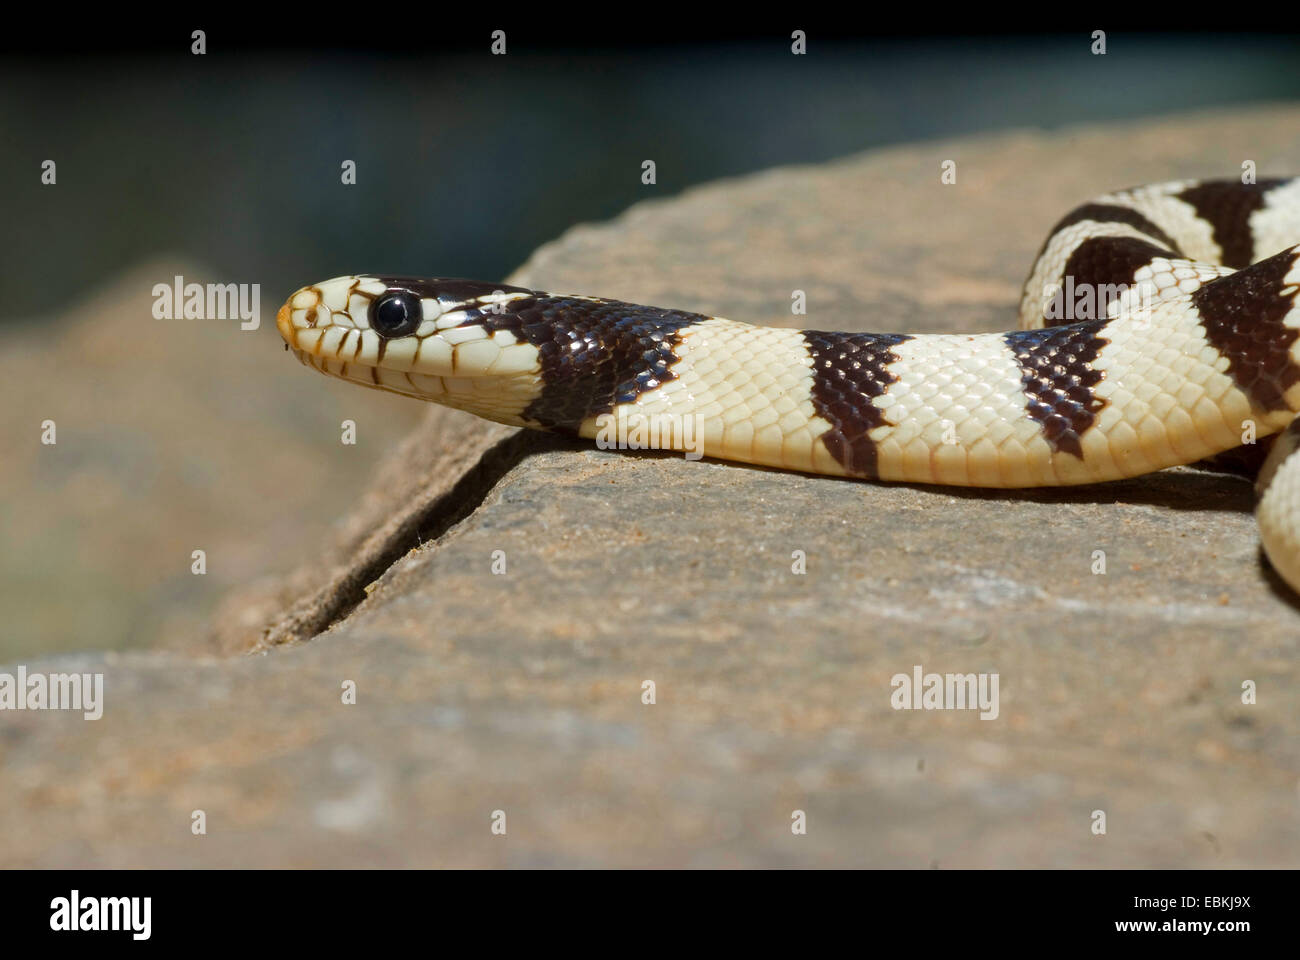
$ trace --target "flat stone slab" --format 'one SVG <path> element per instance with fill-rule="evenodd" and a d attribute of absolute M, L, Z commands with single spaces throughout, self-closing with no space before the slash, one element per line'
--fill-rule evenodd
<path fill-rule="evenodd" d="M 104 718 L 28 713 L 0 714 L 0 784 L 11 809 L 0 832 L 0 864 L 8 866 L 508 866 L 1293 867 L 1300 863 L 1300 677 L 1296 668 L 1300 607 L 1260 560 L 1248 481 L 1189 469 L 1093 487 L 1008 494 L 820 478 L 659 454 L 622 455 L 551 437 L 481 428 L 472 459 L 459 447 L 431 455 L 466 426 L 431 415 L 379 469 L 378 482 L 338 535 L 284 582 L 312 585 L 241 641 L 262 656 L 196 659 L 174 654 L 87 655 L 26 664 L 29 670 L 84 669 L 107 674 Z M 1252 159 L 1263 177 L 1300 170 L 1300 109 L 1205 114 L 1137 125 L 1004 135 L 883 150 L 822 167 L 777 170 L 641 205 L 607 225 L 578 227 L 539 252 L 512 281 L 792 326 L 889 330 L 991 330 L 1011 328 L 1021 281 L 1047 229 L 1073 205 L 1110 188 L 1187 176 L 1231 175 Z M 996 717 L 969 710 L 895 710 L 893 677 L 922 672 L 998 675 Z M 808 316 L 790 315 L 791 291 L 808 293 Z M 957 162 L 957 185 L 940 184 L 940 163 Z M 205 811 L 208 835 L 190 834 L 191 813 Z M 791 833 L 795 810 L 807 815 L 807 834 Z"/>

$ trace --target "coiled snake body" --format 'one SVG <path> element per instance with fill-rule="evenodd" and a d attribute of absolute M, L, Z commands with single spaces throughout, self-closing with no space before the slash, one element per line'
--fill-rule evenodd
<path fill-rule="evenodd" d="M 569 432 L 586 438 L 649 436 L 666 449 L 694 449 L 707 456 L 814 473 L 894 481 L 993 487 L 1033 487 L 1107 481 L 1198 461 L 1282 431 L 1260 473 L 1257 516 L 1266 553 L 1285 581 L 1300 591 L 1300 456 L 1290 456 L 1300 442 L 1300 306 L 1300 178 L 1259 182 L 1181 181 L 1103 195 L 1067 215 L 1049 235 L 1024 287 L 1018 331 L 998 334 L 878 334 L 764 328 L 695 313 L 469 281 L 366 275 L 341 277 L 299 289 L 278 312 L 278 330 L 302 362 L 334 377 L 463 409 L 506 424 Z"/>

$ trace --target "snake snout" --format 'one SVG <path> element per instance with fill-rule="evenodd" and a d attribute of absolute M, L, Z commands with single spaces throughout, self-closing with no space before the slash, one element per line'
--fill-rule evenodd
<path fill-rule="evenodd" d="M 293 293 L 278 311 L 276 317 L 277 328 L 285 342 L 294 350 L 301 351 L 310 347 L 300 340 L 300 332 L 309 329 L 320 329 L 329 325 L 333 308 L 327 301 L 328 283 L 302 288 Z"/>
<path fill-rule="evenodd" d="M 280 308 L 276 316 L 276 324 L 281 336 L 290 347 L 295 347 L 295 342 L 292 331 L 291 316 L 291 304 L 287 300 L 284 305 Z"/>

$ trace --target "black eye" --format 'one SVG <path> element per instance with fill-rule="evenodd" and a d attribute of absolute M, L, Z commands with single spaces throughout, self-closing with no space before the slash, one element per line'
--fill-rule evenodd
<path fill-rule="evenodd" d="M 369 305 L 369 321 L 371 326 L 377 333 L 386 338 L 394 338 L 406 336 L 415 332 L 422 320 L 421 301 L 415 294 L 407 290 L 392 290 L 381 295 Z"/>

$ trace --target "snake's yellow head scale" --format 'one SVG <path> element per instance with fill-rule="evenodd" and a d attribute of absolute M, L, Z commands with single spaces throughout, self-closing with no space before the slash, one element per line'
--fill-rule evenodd
<path fill-rule="evenodd" d="M 293 294 L 277 314 L 277 326 L 286 343 L 301 362 L 327 374 L 370 387 L 466 409 L 483 416 L 513 424 L 522 424 L 519 414 L 536 391 L 540 368 L 539 349 L 521 339 L 513 324 L 502 324 L 509 309 L 537 299 L 538 294 L 523 288 L 464 280 L 357 275 L 340 277 L 304 287 Z"/>

